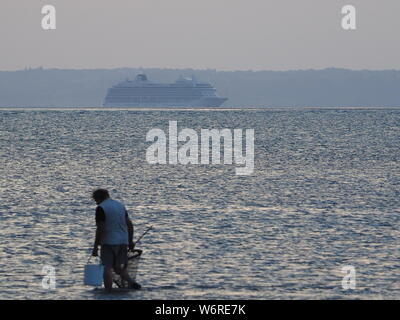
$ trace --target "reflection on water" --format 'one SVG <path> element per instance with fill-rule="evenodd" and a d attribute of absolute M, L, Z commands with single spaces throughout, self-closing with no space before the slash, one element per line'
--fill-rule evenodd
<path fill-rule="evenodd" d="M 202 111 L 46 110 L 0 110 L 0 175 L 1 211 L 0 266 L 0 298 L 7 299 L 197 299 L 201 299 L 362 298 L 400 298 L 399 272 L 400 154 L 400 110 L 267 110 L 206 112 Z M 153 224 L 156 229 L 147 235 L 140 246 L 144 251 L 137 279 L 143 286 L 143 290 L 136 292 L 120 292 L 109 295 L 82 285 L 83 268 L 94 239 L 94 206 L 89 197 L 94 187 L 107 187 L 114 197 L 125 203 L 135 224 L 137 235 Z M 251 176 L 235 176 L 235 165 L 150 165 L 145 162 L 146 132 L 155 127 L 167 130 L 169 120 L 177 120 L 179 128 L 255 128 L 255 173 Z M 343 265 L 354 265 L 357 271 L 357 289 L 345 292 L 341 286 Z M 46 291 L 41 286 L 43 264 L 56 267 L 56 291 Z"/>

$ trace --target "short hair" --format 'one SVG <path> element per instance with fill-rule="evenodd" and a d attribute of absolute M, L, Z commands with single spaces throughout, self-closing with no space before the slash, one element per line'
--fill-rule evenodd
<path fill-rule="evenodd" d="M 92 192 L 92 198 L 96 201 L 102 201 L 110 197 L 109 194 L 108 190 L 104 189 L 98 189 Z"/>

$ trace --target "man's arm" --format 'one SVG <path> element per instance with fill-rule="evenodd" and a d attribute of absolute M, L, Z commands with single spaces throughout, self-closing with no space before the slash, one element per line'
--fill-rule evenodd
<path fill-rule="evenodd" d="M 126 213 L 126 220 L 128 231 L 129 249 L 129 250 L 133 250 L 135 245 L 133 241 L 134 232 L 134 228 L 131 220 L 130 219 L 127 211 L 125 211 Z"/>
<path fill-rule="evenodd" d="M 104 232 L 105 228 L 105 214 L 102 208 L 97 206 L 96 211 L 96 228 L 95 241 L 92 253 L 93 256 L 98 256 L 98 248 L 101 243 L 101 240 L 103 237 Z"/>

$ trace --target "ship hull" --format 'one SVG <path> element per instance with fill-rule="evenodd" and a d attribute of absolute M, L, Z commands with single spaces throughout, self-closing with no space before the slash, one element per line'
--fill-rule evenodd
<path fill-rule="evenodd" d="M 109 108 L 219 108 L 228 98 L 212 97 L 206 97 L 208 98 L 203 98 L 191 101 L 185 102 L 139 102 L 141 103 L 135 102 L 121 102 L 105 101 L 103 106 Z"/>

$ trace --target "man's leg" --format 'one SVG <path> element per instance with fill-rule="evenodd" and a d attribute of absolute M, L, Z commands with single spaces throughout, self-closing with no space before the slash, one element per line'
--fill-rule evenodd
<path fill-rule="evenodd" d="M 107 292 L 111 292 L 112 288 L 112 267 L 114 263 L 114 255 L 112 249 L 112 247 L 108 245 L 102 245 L 101 248 L 101 255 L 100 255 L 103 266 L 104 266 L 103 279 L 105 289 Z"/>
<path fill-rule="evenodd" d="M 105 289 L 107 292 L 111 292 L 112 288 L 112 282 L 113 284 L 112 275 L 112 267 L 108 266 L 105 266 L 104 269 L 103 278 Z"/>

